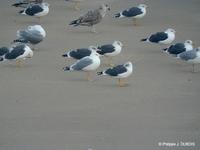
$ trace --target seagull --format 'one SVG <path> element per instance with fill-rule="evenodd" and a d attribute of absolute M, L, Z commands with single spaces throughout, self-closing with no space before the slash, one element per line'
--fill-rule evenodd
<path fill-rule="evenodd" d="M 28 26 L 26 29 L 20 30 L 17 31 L 17 39 L 13 41 L 14 43 L 17 42 L 25 43 L 29 43 L 33 45 L 39 44 L 39 43 L 43 41 L 43 40 L 46 36 L 46 33 L 44 29 L 41 25 L 35 25 L 31 26 Z"/>
<path fill-rule="evenodd" d="M 15 60 L 18 67 L 21 67 L 22 60 L 24 60 L 28 58 L 31 58 L 33 56 L 33 52 L 30 48 L 30 47 L 24 44 L 20 44 L 18 45 L 12 46 L 9 51 L 9 52 L 4 55 L 0 57 L 0 61 L 7 61 L 7 60 L 11 61 Z"/>
<path fill-rule="evenodd" d="M 79 6 L 78 6 L 80 2 L 84 1 L 82 0 L 66 0 L 64 1 L 71 2 L 75 3 L 74 8 L 76 10 L 80 10 Z"/>
<path fill-rule="evenodd" d="M 193 72 L 195 72 L 195 64 L 200 64 L 200 47 L 199 46 L 198 48 L 188 51 L 183 52 L 177 55 L 177 59 L 178 58 L 191 64 L 192 64 L 193 68 Z"/>
<path fill-rule="evenodd" d="M 9 48 L 5 47 L 1 47 L 0 50 L 0 57 L 1 57 L 7 53 L 9 52 Z"/>
<path fill-rule="evenodd" d="M 97 72 L 98 75 L 104 75 L 109 76 L 115 78 L 119 79 L 118 80 L 118 83 L 120 87 L 125 86 L 125 83 L 122 82 L 122 79 L 125 78 L 126 78 L 131 75 L 133 70 L 133 66 L 131 62 L 126 62 L 125 64 L 114 66 L 116 67 L 110 68 L 101 72 Z"/>
<path fill-rule="evenodd" d="M 141 39 L 142 42 L 145 42 L 143 41 L 147 42 L 161 44 L 169 44 L 173 42 L 175 38 L 175 30 L 170 28 L 165 31 L 163 32 L 158 32 L 149 36 L 148 38 Z"/>
<path fill-rule="evenodd" d="M 91 54 L 93 55 L 87 56 L 79 60 L 69 67 L 68 66 L 64 68 L 63 67 L 64 71 L 83 71 L 87 72 L 87 79 L 89 82 L 90 78 L 90 72 L 96 70 L 100 65 L 100 60 L 99 55 L 100 54 L 96 53 Z"/>
<path fill-rule="evenodd" d="M 123 46 L 122 42 L 118 41 L 114 41 L 112 44 L 108 44 L 96 47 L 100 50 L 97 50 L 97 54 L 98 52 L 99 54 L 104 56 L 109 57 L 109 63 L 107 63 L 111 66 L 113 66 L 112 61 L 112 57 L 116 56 L 116 55 L 120 54 Z"/>
<path fill-rule="evenodd" d="M 178 43 L 174 44 L 167 48 L 163 49 L 166 53 L 170 54 L 175 56 L 185 51 L 188 51 L 193 50 L 193 42 L 191 40 L 187 40 L 183 43 Z"/>
<path fill-rule="evenodd" d="M 40 18 L 43 16 L 46 16 L 49 12 L 49 4 L 45 2 L 44 3 L 36 4 L 31 5 L 26 8 L 25 9 L 20 11 L 19 13 L 24 15 L 33 16 L 37 17 L 39 20 L 40 22 Z"/>
<path fill-rule="evenodd" d="M 22 0 L 17 2 L 13 4 L 12 5 L 12 6 L 17 7 L 26 8 L 30 5 L 37 4 L 39 4 L 43 2 L 43 0 L 32 0 L 34 1 L 26 0 Z"/>
<path fill-rule="evenodd" d="M 83 58 L 84 57 L 92 55 L 94 53 L 96 53 L 97 49 L 98 51 L 97 47 L 93 46 L 88 47 L 90 48 L 83 48 L 72 50 L 69 51 L 62 55 L 63 57 L 72 58 L 78 60 Z"/>
<path fill-rule="evenodd" d="M 137 7 L 133 7 L 129 9 L 122 11 L 119 13 L 115 14 L 115 18 L 122 18 L 126 17 L 129 18 L 133 18 L 134 24 L 134 26 L 137 26 L 138 25 L 136 21 L 138 19 L 142 18 L 146 15 L 146 11 L 147 5 L 143 4 L 139 4 Z"/>
<path fill-rule="evenodd" d="M 97 33 L 95 27 L 93 26 L 101 22 L 101 20 L 105 17 L 107 10 L 111 10 L 110 9 L 107 4 L 104 4 L 102 5 L 97 9 L 89 11 L 84 15 L 80 17 L 76 20 L 72 21 L 69 25 L 72 25 L 76 27 L 77 26 L 87 26 L 92 27 L 92 31 L 93 33 Z"/>

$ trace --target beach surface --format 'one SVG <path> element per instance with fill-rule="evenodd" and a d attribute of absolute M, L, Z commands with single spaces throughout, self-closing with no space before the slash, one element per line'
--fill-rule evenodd
<path fill-rule="evenodd" d="M 141 43 L 140 39 L 146 37 L 150 34 L 159 31 L 163 31 L 168 28 L 174 28 L 176 32 L 176 42 L 181 42 L 189 39 L 193 40 L 196 46 L 200 46 L 200 0 L 151 0 L 147 1 L 137 0 L 111 0 L 108 3 L 112 9 L 100 24 L 95 27 L 99 34 L 90 33 L 90 28 L 85 27 L 75 28 L 67 26 L 70 22 L 89 10 L 94 8 L 101 4 L 102 0 L 87 0 L 80 4 L 81 11 L 72 10 L 73 5 L 62 0 L 46 0 L 50 5 L 50 13 L 41 19 L 41 24 L 47 32 L 47 37 L 41 44 L 37 45 L 33 58 L 26 60 L 21 68 L 17 68 L 14 62 L 4 62 L 0 64 L 0 150 L 123 150 L 199 150 L 200 124 L 200 65 L 196 66 L 197 72 L 192 74 L 192 66 L 164 54 L 161 50 L 164 46 L 145 43 Z M 85 72 L 65 72 L 61 69 L 75 61 L 62 58 L 63 53 L 71 49 L 111 43 L 115 40 L 119 40 L 125 45 L 120 55 L 114 58 L 114 64 L 120 64 L 131 60 L 134 65 L 134 72 L 126 81 L 129 85 L 125 87 L 118 87 L 116 79 L 105 77 L 98 77 L 93 72 L 93 81 L 85 82 Z M 13 1 L 1 0 L 0 5 L 0 47 L 9 46 L 11 41 L 16 38 L 16 31 L 29 25 L 38 24 L 38 19 L 30 17 L 17 15 L 18 9 L 10 6 Z M 112 16 L 121 10 L 137 5 L 142 2 L 148 5 L 147 14 L 143 19 L 139 20 L 140 26 L 134 28 L 132 19 L 116 19 Z M 98 71 L 108 68 L 104 57 L 101 66 Z M 187 146 L 180 143 L 189 142 L 196 144 Z M 167 145 L 162 143 L 177 143 L 173 146 Z"/>

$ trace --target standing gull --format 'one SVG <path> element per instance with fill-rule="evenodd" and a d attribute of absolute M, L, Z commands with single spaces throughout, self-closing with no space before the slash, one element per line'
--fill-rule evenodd
<path fill-rule="evenodd" d="M 33 45 L 35 45 L 43 41 L 43 40 L 46 36 L 46 32 L 45 31 L 41 25 L 34 25 L 32 26 L 28 26 L 26 29 L 20 30 L 17 31 L 17 39 L 12 42 L 14 42 L 29 43 Z"/>
<path fill-rule="evenodd" d="M 99 51 L 98 49 L 97 52 L 98 53 L 101 55 L 105 56 L 109 58 L 109 60 L 108 64 L 111 66 L 113 66 L 112 61 L 112 57 L 116 56 L 116 55 L 120 54 L 121 50 L 122 50 L 123 44 L 119 41 L 114 41 L 113 44 L 108 44 L 100 46 L 98 46 Z"/>
<path fill-rule="evenodd" d="M 39 20 L 40 22 L 40 18 L 43 16 L 46 16 L 49 12 L 49 4 L 44 2 L 44 3 L 30 5 L 26 8 L 25 9 L 20 11 L 19 13 L 24 15 L 33 16 L 37 17 Z"/>
<path fill-rule="evenodd" d="M 33 56 L 33 52 L 27 45 L 23 44 L 18 44 L 20 45 L 16 45 L 10 48 L 9 52 L 4 55 L 0 57 L 0 61 L 7 61 L 7 60 L 11 61 L 15 60 L 17 64 L 18 67 L 20 67 L 22 62 L 22 60 L 24 60 L 28 58 L 31 58 Z"/>
<path fill-rule="evenodd" d="M 83 71 L 87 72 L 87 79 L 89 82 L 90 78 L 90 72 L 96 70 L 100 65 L 100 60 L 99 55 L 100 54 L 96 53 L 91 54 L 93 55 L 87 56 L 79 60 L 69 67 L 68 66 L 64 68 L 64 71 Z"/>
<path fill-rule="evenodd" d="M 133 70 L 133 66 L 131 62 L 126 62 L 125 64 L 114 66 L 116 67 L 110 68 L 101 72 L 96 73 L 99 75 L 106 75 L 111 77 L 116 78 L 118 79 L 118 83 L 120 87 L 125 86 L 125 83 L 122 82 L 122 79 L 125 78 L 126 78 L 131 75 Z"/>
<path fill-rule="evenodd" d="M 92 27 L 92 32 L 96 33 L 96 30 L 94 26 L 95 25 L 101 22 L 101 20 L 105 17 L 107 10 L 111 10 L 110 9 L 107 4 L 104 4 L 102 5 L 97 9 L 89 11 L 84 15 L 79 18 L 79 19 L 73 21 L 68 25 L 72 25 L 76 27 L 77 26 L 87 26 Z"/>
<path fill-rule="evenodd" d="M 93 46 L 88 47 L 90 48 L 83 48 L 72 50 L 69 51 L 62 55 L 63 57 L 72 58 L 78 60 L 83 58 L 84 57 L 92 55 L 94 53 L 96 53 L 97 49 L 98 51 L 97 47 Z"/>
<path fill-rule="evenodd" d="M 190 51 L 186 51 L 181 53 L 177 55 L 177 59 L 178 58 L 191 64 L 192 64 L 193 68 L 193 72 L 195 72 L 195 64 L 200 64 L 200 47 L 199 47 L 195 49 Z"/>
<path fill-rule="evenodd" d="M 138 25 L 136 21 L 138 19 L 142 18 L 146 15 L 146 11 L 147 5 L 143 4 L 138 5 L 137 7 L 133 7 L 129 9 L 122 11 L 119 13 L 115 14 L 115 18 L 122 18 L 126 17 L 129 18 L 133 18 L 134 24 L 134 26 L 137 26 Z"/>
<path fill-rule="evenodd" d="M 166 53 L 170 54 L 175 56 L 183 52 L 193 50 L 193 42 L 191 40 L 187 40 L 183 43 L 178 43 L 174 44 L 167 48 L 163 49 Z"/>
<path fill-rule="evenodd" d="M 75 3 L 74 8 L 76 10 L 80 10 L 79 5 L 79 3 L 83 1 L 84 0 L 66 0 L 64 1 L 71 2 Z"/>
<path fill-rule="evenodd" d="M 158 32 L 149 36 L 148 38 L 141 39 L 142 42 L 145 42 L 143 41 L 147 42 L 161 44 L 169 44 L 173 42 L 175 38 L 175 30 L 170 28 L 165 31 L 163 32 Z"/>

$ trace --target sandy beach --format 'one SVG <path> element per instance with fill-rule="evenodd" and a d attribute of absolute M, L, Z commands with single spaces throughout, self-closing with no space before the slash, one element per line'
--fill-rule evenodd
<path fill-rule="evenodd" d="M 85 27 L 75 28 L 67 26 L 70 22 L 89 10 L 94 8 L 101 4 L 102 0 L 87 0 L 80 4 L 81 11 L 74 11 L 71 4 L 61 0 L 46 0 L 50 5 L 50 13 L 41 19 L 41 24 L 47 32 L 47 37 L 37 48 L 32 59 L 25 61 L 23 67 L 17 68 L 14 62 L 4 62 L 0 64 L 0 150 L 123 150 L 199 150 L 200 124 L 200 65 L 196 66 L 198 73 L 192 73 L 192 66 L 168 56 L 160 50 L 166 46 L 144 43 L 139 40 L 152 33 L 165 30 L 170 27 L 176 30 L 176 42 L 181 42 L 189 39 L 193 40 L 196 46 L 200 46 L 200 17 L 200 0 L 152 0 L 146 1 L 134 0 L 111 0 L 108 3 L 112 9 L 100 24 L 95 27 L 99 34 L 90 33 L 90 28 Z M 77 72 L 64 72 L 62 68 L 73 63 L 73 61 L 62 58 L 62 54 L 68 50 L 75 48 L 87 47 L 91 45 L 99 45 L 113 42 L 115 40 L 120 40 L 125 44 L 121 54 L 114 58 L 114 63 L 119 64 L 128 61 L 132 61 L 134 65 L 134 73 L 126 80 L 128 86 L 121 88 L 117 86 L 116 80 L 108 77 L 98 77 L 93 73 L 93 81 L 89 82 L 85 81 L 85 74 Z M 29 25 L 37 24 L 38 19 L 17 14 L 19 9 L 10 6 L 15 1 L 0 0 L 0 47 L 10 46 L 10 42 L 16 38 L 16 31 Z M 147 14 L 143 19 L 139 20 L 140 26 L 134 28 L 132 19 L 116 19 L 112 16 L 121 10 L 137 5 L 142 2 L 148 5 Z M 194 142 L 195 146 L 178 145 L 174 146 L 159 146 L 159 142 L 173 143 Z M 101 66 L 98 71 L 107 68 L 103 57 Z"/>

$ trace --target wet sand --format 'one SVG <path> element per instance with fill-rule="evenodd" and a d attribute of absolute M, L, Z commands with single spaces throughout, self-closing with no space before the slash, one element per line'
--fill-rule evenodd
<path fill-rule="evenodd" d="M 72 9 L 72 5 L 67 3 L 62 0 L 48 0 L 51 6 L 49 15 L 41 19 L 41 23 L 47 32 L 47 37 L 42 43 L 38 45 L 38 49 L 34 51 L 34 58 L 25 61 L 23 68 L 17 68 L 13 62 L 7 62 L 0 64 L 0 150 L 87 150 L 90 148 L 94 150 L 189 150 L 199 150 L 200 122 L 200 91 L 200 65 L 196 66 L 199 72 L 193 74 L 191 65 L 184 63 L 165 55 L 161 50 L 163 46 L 140 43 L 140 39 L 145 37 L 153 32 L 162 31 L 169 27 L 176 29 L 176 42 L 181 42 L 187 39 L 191 39 L 195 42 L 196 46 L 200 46 L 200 13 L 199 8 L 200 4 L 199 0 L 152 0 L 145 2 L 149 6 L 147 16 L 139 21 L 142 26 L 134 27 L 132 20 L 126 19 L 121 19 L 117 20 L 112 17 L 115 12 L 137 5 L 141 1 L 125 0 L 110 1 L 111 11 L 102 22 L 95 27 L 99 33 L 95 34 L 88 32 L 91 29 L 85 27 L 77 28 L 68 27 L 67 24 L 81 14 L 103 2 L 99 0 L 85 0 L 86 2 L 81 4 L 81 10 L 76 12 Z M 85 74 L 76 72 L 67 73 L 62 71 L 63 67 L 74 62 L 63 59 L 61 55 L 67 50 L 74 48 L 87 47 L 91 45 L 110 43 L 117 39 L 124 43 L 124 48 L 121 54 L 113 60 L 117 64 L 132 60 L 134 64 L 134 72 L 132 76 L 127 79 L 128 87 L 119 88 L 116 84 L 116 81 L 107 77 L 99 78 L 94 75 L 94 81 L 90 82 L 85 81 Z M 9 6 L 13 3 L 6 0 L 1 0 L 0 11 L 0 46 L 9 46 L 9 43 L 15 38 L 17 29 L 34 24 L 38 19 L 17 15 L 18 9 Z M 182 142 L 195 142 L 196 146 L 179 146 L 169 147 L 163 146 L 159 147 L 158 142 Z M 105 59 L 103 59 L 103 65 L 97 70 L 99 71 L 105 68 Z"/>

